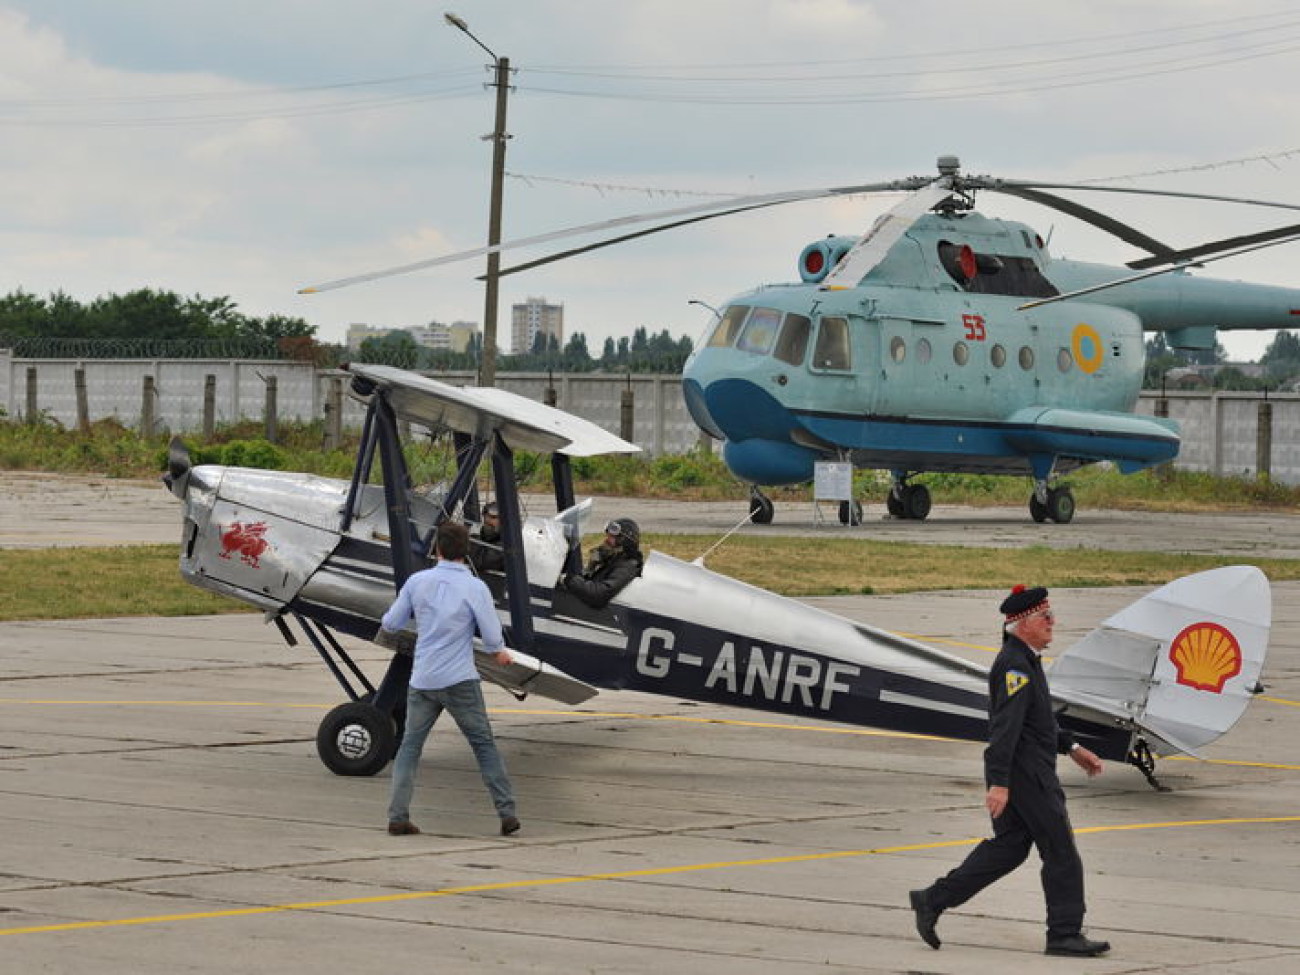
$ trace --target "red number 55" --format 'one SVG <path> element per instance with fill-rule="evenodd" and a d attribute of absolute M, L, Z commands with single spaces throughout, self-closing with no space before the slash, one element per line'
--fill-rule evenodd
<path fill-rule="evenodd" d="M 962 322 L 965 328 L 965 339 L 975 341 L 984 341 L 986 338 L 986 332 L 985 321 L 981 315 L 973 314 L 962 314 Z"/>

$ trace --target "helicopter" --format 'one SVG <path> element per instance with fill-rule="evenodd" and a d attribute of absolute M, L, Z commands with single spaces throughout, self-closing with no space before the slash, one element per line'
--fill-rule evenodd
<path fill-rule="evenodd" d="M 775 509 L 762 486 L 812 483 L 818 461 L 836 461 L 890 472 L 886 509 L 895 518 L 925 520 L 933 506 L 928 486 L 915 478 L 930 471 L 1031 476 L 1029 514 L 1035 522 L 1070 523 L 1076 512 L 1075 498 L 1063 475 L 1102 460 L 1129 474 L 1176 458 L 1181 443 L 1176 422 L 1134 413 L 1144 375 L 1144 332 L 1162 331 L 1176 350 L 1212 350 L 1217 330 L 1289 328 L 1300 322 L 1300 289 L 1195 277 L 1190 268 L 1300 238 L 1300 223 L 1179 249 L 1056 191 L 1065 190 L 1222 202 L 1295 211 L 1300 206 L 1241 198 L 1102 185 L 1016 180 L 963 174 L 956 155 L 938 158 L 938 176 L 752 196 L 602 221 L 335 281 L 302 290 L 323 291 L 502 250 L 654 221 L 661 223 L 500 270 L 501 277 L 640 237 L 732 214 L 811 199 L 891 192 L 908 194 L 861 236 L 831 236 L 810 242 L 798 255 L 799 282 L 759 287 L 722 302 L 709 333 L 684 366 L 682 388 L 687 408 L 698 428 L 722 443 L 723 461 L 750 489 L 750 520 L 770 524 Z M 1066 213 L 1146 252 L 1125 268 L 1054 258 L 1040 234 L 1024 223 L 987 217 L 974 209 L 977 192 L 1004 194 Z M 861 523 L 862 502 L 849 498 L 838 506 L 841 523 Z"/>
<path fill-rule="evenodd" d="M 437 526 L 448 519 L 472 522 L 490 491 L 500 513 L 500 568 L 479 572 L 492 593 L 514 660 L 506 666 L 477 653 L 480 675 L 521 697 L 534 694 L 575 706 L 604 690 L 623 689 L 880 728 L 980 740 L 987 735 L 987 670 L 961 657 L 753 586 L 652 550 L 638 576 L 602 608 L 591 608 L 559 585 L 561 574 L 580 569 L 583 528 L 594 502 L 575 498 L 571 459 L 640 449 L 587 421 L 498 388 L 456 387 L 390 366 L 351 364 L 350 392 L 367 410 L 351 479 L 193 463 L 183 440 L 173 439 L 164 483 L 181 502 L 180 573 L 187 582 L 256 607 L 292 647 L 307 639 L 349 698 L 326 714 L 316 733 L 317 753 L 336 775 L 373 776 L 388 764 L 400 739 L 415 636 L 410 625 L 394 638 L 381 634 L 380 619 L 409 574 L 432 565 L 431 543 Z M 1155 753 L 1195 752 L 1228 730 L 1246 709 L 1264 666 L 1271 618 L 1270 584 L 1257 567 L 1234 566 L 1177 579 L 1106 620 L 1055 662 L 1052 683 L 1062 723 L 1099 756 L 1133 763 L 1155 787 Z M 557 515 L 529 516 L 518 489 L 524 451 L 548 457 Z M 444 447 L 455 462 L 455 475 L 429 488 L 415 485 L 410 457 L 431 443 Z M 373 683 L 339 635 L 387 646 L 393 652 L 382 678 Z"/>

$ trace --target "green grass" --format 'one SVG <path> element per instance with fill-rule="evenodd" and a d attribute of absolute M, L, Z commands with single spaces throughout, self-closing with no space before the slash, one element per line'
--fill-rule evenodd
<path fill-rule="evenodd" d="M 1029 577 L 1049 588 L 1163 584 L 1176 576 L 1232 563 L 1234 559 L 1182 554 L 1051 549 L 1037 546 L 1018 550 L 927 545 L 826 538 L 813 547 L 797 537 L 731 537 L 709 557 L 707 565 L 715 571 L 784 595 L 884 594 L 959 588 L 1004 589 Z M 107 548 L 0 550 L 0 621 L 137 616 L 181 616 L 253 611 L 245 604 L 192 587 L 179 577 L 177 547 L 158 545 Z M 648 546 L 686 560 L 694 558 L 716 541 L 711 536 L 649 535 Z M 1252 560 L 1274 581 L 1300 579 L 1300 560 Z"/>

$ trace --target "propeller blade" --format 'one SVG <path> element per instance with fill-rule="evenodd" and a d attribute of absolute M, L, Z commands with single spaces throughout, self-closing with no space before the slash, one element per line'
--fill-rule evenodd
<path fill-rule="evenodd" d="M 841 290 L 854 287 L 874 268 L 878 265 L 888 251 L 919 218 L 953 193 L 953 179 L 945 176 L 923 185 L 876 220 L 874 226 L 856 242 L 820 284 L 821 290 Z"/>
<path fill-rule="evenodd" d="M 612 245 L 625 242 L 687 225 L 751 210 L 774 206 L 784 200 L 764 203 L 757 203 L 709 214 L 692 217 L 599 241 L 586 245 L 551 254 L 541 258 L 497 271 L 497 278 L 528 270 Z M 475 280 L 486 280 L 487 274 L 477 276 Z"/>
<path fill-rule="evenodd" d="M 192 465 L 192 461 L 189 451 L 181 437 L 174 436 L 169 445 L 167 466 L 168 472 L 163 478 L 163 482 L 173 494 L 180 498 L 184 498 L 189 475 Z"/>
<path fill-rule="evenodd" d="M 1066 293 L 1025 303 L 1017 307 L 1017 311 L 1023 311 L 1097 292 L 1184 269 L 1187 264 L 1176 264 L 1152 270 Z M 1276 245 L 1300 240 L 1300 225 L 1289 228 L 1292 232 L 1289 236 L 1276 236 L 1268 240 L 1202 259 L 1197 264 L 1205 264 L 1259 250 Z"/>
<path fill-rule="evenodd" d="M 339 279 L 298 289 L 300 294 L 318 293 L 465 260 L 507 250 L 664 219 L 701 214 L 740 212 L 747 209 L 840 196 L 913 189 L 922 183 L 921 178 L 914 178 L 858 185 L 742 196 L 684 207 L 618 217 L 454 253 L 438 257 Z"/>
<path fill-rule="evenodd" d="M 1194 247 L 1172 252 L 1164 257 L 1156 256 L 1128 262 L 1127 266 L 1135 270 L 1141 270 L 1167 263 L 1184 264 L 1223 251 L 1260 243 L 1283 242 L 1300 234 L 1300 224 L 1293 224 L 1269 230 L 1205 243 Z"/>
<path fill-rule="evenodd" d="M 1027 186 L 1005 186 L 997 191 L 1017 197 L 1067 214 L 1099 228 L 1124 241 L 1146 250 L 1156 258 L 1166 259 L 1175 252 L 1173 248 L 1105 214 L 1071 200 Z"/>

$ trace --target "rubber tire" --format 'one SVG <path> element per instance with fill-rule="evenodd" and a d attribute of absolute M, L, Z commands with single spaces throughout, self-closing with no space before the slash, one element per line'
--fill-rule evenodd
<path fill-rule="evenodd" d="M 1029 509 L 1032 519 L 1037 523 L 1043 523 L 1048 520 L 1049 514 L 1047 505 L 1039 502 L 1036 495 L 1031 495 L 1029 502 Z"/>
<path fill-rule="evenodd" d="M 1067 524 L 1073 519 L 1075 512 L 1075 502 L 1070 488 L 1064 486 L 1059 488 L 1048 490 L 1047 511 L 1049 517 L 1058 524 Z"/>
<path fill-rule="evenodd" d="M 894 494 L 892 489 L 886 496 L 886 508 L 889 514 L 894 518 L 903 519 L 907 518 L 906 508 L 902 499 Z"/>
<path fill-rule="evenodd" d="M 932 504 L 931 496 L 927 487 L 922 484 L 912 484 L 905 489 L 903 501 L 907 517 L 912 520 L 923 521 L 927 518 L 931 510 Z"/>
<path fill-rule="evenodd" d="M 368 703 L 357 701 L 338 705 L 326 715 L 319 726 L 316 739 L 318 755 L 328 769 L 340 776 L 373 776 L 382 770 L 394 756 L 397 740 L 397 727 L 392 717 Z"/>
<path fill-rule="evenodd" d="M 863 509 L 861 503 L 855 500 L 851 501 L 840 501 L 838 513 L 839 520 L 842 525 L 860 526 L 863 521 Z"/>
<path fill-rule="evenodd" d="M 774 515 L 774 505 L 771 499 L 760 493 L 751 494 L 749 510 L 751 523 L 766 525 L 772 523 Z"/>

